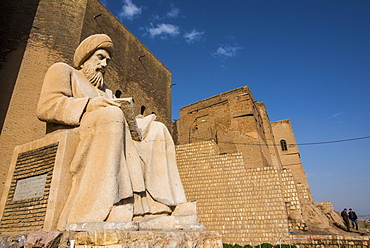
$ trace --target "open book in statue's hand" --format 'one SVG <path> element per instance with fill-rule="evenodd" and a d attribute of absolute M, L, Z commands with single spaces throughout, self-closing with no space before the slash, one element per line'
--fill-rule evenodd
<path fill-rule="evenodd" d="M 154 121 L 156 117 L 154 114 L 149 115 L 145 117 L 141 116 L 137 118 L 135 117 L 133 100 L 130 96 L 129 98 L 120 98 L 114 99 L 112 100 L 120 104 L 120 107 L 124 114 L 133 140 L 140 141 L 144 138 L 148 130 L 148 128 L 152 121 Z"/>

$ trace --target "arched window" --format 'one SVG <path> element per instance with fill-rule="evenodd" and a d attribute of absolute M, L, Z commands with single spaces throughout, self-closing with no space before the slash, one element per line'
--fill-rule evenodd
<path fill-rule="evenodd" d="M 288 149 L 287 150 L 287 145 L 286 140 L 282 140 L 284 139 L 280 140 L 281 147 L 282 151 L 287 151 Z"/>

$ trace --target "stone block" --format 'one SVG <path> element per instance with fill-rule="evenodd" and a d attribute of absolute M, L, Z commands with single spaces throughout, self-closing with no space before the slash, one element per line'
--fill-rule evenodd
<path fill-rule="evenodd" d="M 28 235 L 28 236 L 25 242 L 25 248 L 41 247 L 46 248 L 57 248 L 61 237 L 63 233 L 57 230 L 53 230 L 49 232 L 41 231 L 43 230 L 38 230 Z"/>
<path fill-rule="evenodd" d="M 197 215 L 184 215 L 182 216 L 163 216 L 139 222 L 139 230 L 172 230 L 176 229 L 183 230 L 201 230 L 205 227 L 201 224 L 199 224 L 198 217 Z"/>

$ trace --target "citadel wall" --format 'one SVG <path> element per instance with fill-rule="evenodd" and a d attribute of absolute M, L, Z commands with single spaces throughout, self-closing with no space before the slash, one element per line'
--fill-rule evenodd
<path fill-rule="evenodd" d="M 199 219 L 204 224 L 206 228 L 219 231 L 222 236 L 224 243 L 255 244 L 266 242 L 273 242 L 289 233 L 289 225 L 284 201 L 283 188 L 276 168 L 271 167 L 257 168 L 246 168 L 243 157 L 240 153 L 234 153 L 220 154 L 217 145 L 212 141 L 201 141 L 177 146 L 177 163 L 188 201 L 196 200 Z"/>
<path fill-rule="evenodd" d="M 304 170 L 300 161 L 298 148 L 289 146 L 289 156 L 281 151 L 280 139 L 284 139 L 291 144 L 295 144 L 295 139 L 289 120 L 278 122 L 273 126 L 270 121 L 264 104 L 255 101 L 249 88 L 245 86 L 206 99 L 181 108 L 180 113 L 180 118 L 177 122 L 178 139 L 180 144 L 177 148 L 177 158 L 179 170 L 188 200 L 197 200 L 200 221 L 204 224 L 206 228 L 217 230 L 222 234 L 224 242 L 231 243 L 246 244 L 250 243 L 254 245 L 265 242 L 275 243 L 281 237 L 288 235 L 290 231 L 299 230 L 308 230 L 303 213 L 302 198 L 311 201 L 308 183 L 300 185 L 298 180 L 305 178 Z M 279 125 L 279 123 L 289 123 L 289 126 Z M 294 166 L 291 165 L 293 158 Z"/>
<path fill-rule="evenodd" d="M 158 120 L 170 127 L 171 121 L 171 72 L 125 27 L 97 0 L 82 0 L 78 1 L 68 0 L 28 0 L 14 1 L 6 0 L 1 9 L 1 20 L 10 25 L 2 25 L 1 49 L 0 74 L 3 89 L 0 94 L 0 122 L 2 126 L 0 138 L 0 195 L 2 193 L 12 153 L 15 146 L 23 144 L 39 138 L 45 136 L 45 124 L 36 118 L 36 108 L 44 76 L 48 68 L 55 62 L 65 62 L 72 65 L 73 54 L 81 40 L 94 33 L 107 33 L 112 39 L 115 46 L 114 56 L 106 74 L 105 81 L 114 92 L 118 91 L 122 92 L 121 97 L 133 96 L 137 114 L 141 113 L 148 114 L 155 112 Z"/>

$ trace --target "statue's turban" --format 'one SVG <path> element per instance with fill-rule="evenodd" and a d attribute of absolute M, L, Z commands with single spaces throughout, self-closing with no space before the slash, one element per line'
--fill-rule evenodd
<path fill-rule="evenodd" d="M 108 35 L 104 34 L 96 34 L 90 36 L 83 40 L 77 48 L 74 55 L 74 67 L 78 69 L 79 69 L 82 64 L 97 50 L 100 49 L 104 49 L 108 51 L 111 56 L 112 56 L 113 50 L 113 44 L 111 39 Z"/>

